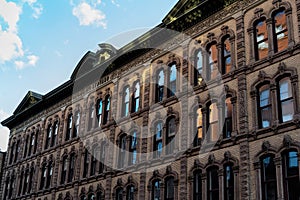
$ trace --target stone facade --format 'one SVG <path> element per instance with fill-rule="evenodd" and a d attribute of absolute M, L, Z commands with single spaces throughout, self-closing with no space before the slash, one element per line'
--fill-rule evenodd
<path fill-rule="evenodd" d="M 43 96 L 30 91 L 17 108 L 13 115 L 1 123 L 10 129 L 10 137 L 0 191 L 1 199 L 67 200 L 72 199 L 176 199 L 246 200 L 263 199 L 299 199 L 299 194 L 287 186 L 290 182 L 299 187 L 300 143 L 299 75 L 300 45 L 300 0 L 236 0 L 196 1 L 180 0 L 165 18 L 160 25 L 118 50 L 108 44 L 101 44 L 97 52 L 88 52 L 77 65 L 69 81 Z M 276 177 L 268 179 L 262 174 L 267 170 L 266 163 L 273 168 L 268 172 Z M 290 178 L 286 174 L 288 158 L 294 171 Z M 265 189 L 268 181 L 274 184 Z"/>

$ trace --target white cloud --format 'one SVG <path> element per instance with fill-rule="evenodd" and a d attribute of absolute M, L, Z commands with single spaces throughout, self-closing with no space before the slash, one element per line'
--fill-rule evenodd
<path fill-rule="evenodd" d="M 1 134 L 0 147 L 1 151 L 6 151 L 9 137 L 9 129 L 0 125 L 0 136 Z M 0 110 L 0 122 L 4 120 L 9 117 L 9 114 L 8 114 L 1 109 Z"/>
<path fill-rule="evenodd" d="M 93 25 L 100 26 L 104 28 L 108 27 L 107 26 L 106 21 L 105 22 L 106 17 L 104 13 L 101 10 L 97 9 L 94 5 L 93 7 L 89 4 L 86 2 L 82 2 L 73 8 L 72 14 L 77 17 L 81 26 L 86 26 Z M 100 1 L 99 1 L 100 3 L 102 2 Z"/>
<path fill-rule="evenodd" d="M 32 15 L 34 18 L 38 19 L 42 13 L 43 9 L 42 5 L 41 4 L 36 1 L 38 0 L 23 0 L 23 2 L 28 4 L 34 12 Z"/>
<path fill-rule="evenodd" d="M 35 55 L 30 55 L 26 57 L 26 60 L 16 60 L 14 63 L 17 70 L 21 70 L 25 68 L 25 67 L 36 66 L 37 63 L 39 59 L 39 57 Z"/>
<path fill-rule="evenodd" d="M 31 55 L 27 56 L 28 61 L 28 65 L 33 66 L 35 66 L 37 62 L 39 59 L 39 57 L 34 55 Z"/>
<path fill-rule="evenodd" d="M 2 62 L 9 61 L 15 58 L 23 56 L 24 54 L 22 46 L 22 42 L 20 38 L 16 32 L 6 31 L 0 31 L 0 47 L 1 45 L 0 52 L 0 63 Z"/>
<path fill-rule="evenodd" d="M 3 19 L 3 23 L 7 24 L 7 27 L 0 27 L 0 64 L 11 61 L 15 62 L 17 69 L 23 69 L 26 64 L 22 60 L 25 55 L 28 58 L 24 58 L 29 60 L 28 65 L 35 65 L 37 60 L 36 57 L 32 57 L 32 55 L 27 56 L 24 52 L 21 39 L 18 32 L 18 27 L 17 25 L 19 21 L 22 12 L 23 6 L 26 2 L 33 10 L 33 17 L 37 19 L 42 12 L 42 6 L 35 0 L 23 0 L 17 4 L 13 2 L 8 2 L 8 0 L 0 0 L 0 18 Z"/>

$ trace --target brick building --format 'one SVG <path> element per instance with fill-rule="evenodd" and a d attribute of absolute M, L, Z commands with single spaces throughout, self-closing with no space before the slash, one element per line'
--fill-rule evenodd
<path fill-rule="evenodd" d="M 179 199 L 228 200 L 280 199 L 299 200 L 300 126 L 299 62 L 300 58 L 300 0 L 180 0 L 159 25 L 120 49 L 115 49 L 111 44 L 100 44 L 98 52 L 87 52 L 78 64 L 69 80 L 57 88 L 44 95 L 28 92 L 11 117 L 1 123 L 11 131 L 0 192 L 2 199 L 71 200 L 130 199 L 175 200 Z"/>

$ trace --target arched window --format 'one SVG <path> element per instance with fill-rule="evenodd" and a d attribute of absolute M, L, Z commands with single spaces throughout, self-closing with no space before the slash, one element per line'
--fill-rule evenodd
<path fill-rule="evenodd" d="M 208 56 L 208 62 L 207 75 L 207 79 L 210 80 L 211 80 L 217 77 L 219 71 L 218 70 L 218 52 L 216 44 L 216 42 L 213 42 L 213 43 L 209 45 L 207 50 Z"/>
<path fill-rule="evenodd" d="M 30 144 L 28 154 L 29 157 L 33 152 L 32 151 L 34 150 L 35 140 L 35 134 L 34 131 L 31 135 Z"/>
<path fill-rule="evenodd" d="M 201 170 L 197 170 L 193 172 L 193 200 L 202 200 L 202 182 L 201 178 L 202 174 Z"/>
<path fill-rule="evenodd" d="M 169 82 L 168 93 L 168 97 L 174 96 L 176 92 L 176 80 L 177 72 L 176 65 L 175 63 L 169 66 Z"/>
<path fill-rule="evenodd" d="M 25 143 L 25 145 L 23 157 L 25 158 L 27 156 L 27 152 L 29 140 L 29 135 L 27 135 Z"/>
<path fill-rule="evenodd" d="M 127 143 L 126 139 L 126 135 L 124 134 L 120 137 L 119 144 L 119 167 L 122 168 L 125 166 L 126 152 Z"/>
<path fill-rule="evenodd" d="M 176 127 L 175 119 L 174 117 L 170 117 L 172 118 L 168 119 L 167 124 L 167 130 L 166 141 L 167 149 L 166 147 L 167 152 L 165 153 L 169 154 L 173 153 L 175 144 L 175 143 L 174 139 L 175 141 Z"/>
<path fill-rule="evenodd" d="M 97 160 L 99 157 L 97 157 L 99 151 L 99 147 L 98 146 L 94 146 L 92 149 L 91 161 L 90 176 L 92 176 L 96 174 L 96 170 Z"/>
<path fill-rule="evenodd" d="M 126 200 L 134 200 L 134 191 L 135 189 L 133 185 L 128 185 L 130 186 L 127 186 L 126 196 Z"/>
<path fill-rule="evenodd" d="M 118 188 L 116 191 L 116 200 L 123 200 L 123 188 Z"/>
<path fill-rule="evenodd" d="M 231 70 L 232 65 L 231 52 L 231 46 L 230 39 L 229 35 L 228 35 L 224 37 L 222 43 L 222 74 L 226 74 L 230 72 Z"/>
<path fill-rule="evenodd" d="M 97 108 L 97 112 L 98 126 L 99 128 L 101 126 L 102 120 L 103 106 L 103 102 L 101 98 L 99 101 L 98 99 Z"/>
<path fill-rule="evenodd" d="M 294 115 L 294 101 L 293 97 L 292 90 L 291 82 L 289 77 L 285 77 L 278 81 L 278 100 L 279 120 L 281 123 L 284 122 L 292 120 Z"/>
<path fill-rule="evenodd" d="M 232 124 L 233 106 L 231 102 L 231 97 L 229 97 L 225 99 L 225 104 L 224 117 L 223 134 L 223 138 L 229 138 L 231 137 L 232 129 Z"/>
<path fill-rule="evenodd" d="M 129 155 L 129 165 L 131 165 L 136 164 L 137 160 L 137 132 L 135 131 L 133 131 L 131 136 L 130 137 Z"/>
<path fill-rule="evenodd" d="M 104 172 L 105 164 L 104 166 L 105 160 L 105 156 L 106 152 L 105 147 L 105 142 L 102 142 L 100 151 L 100 155 L 99 168 L 99 173 L 103 173 Z"/>
<path fill-rule="evenodd" d="M 224 165 L 224 194 L 225 200 L 234 200 L 234 179 L 233 168 L 231 163 Z"/>
<path fill-rule="evenodd" d="M 207 121 L 208 125 L 207 127 L 209 131 L 209 136 L 208 141 L 217 141 L 219 137 L 218 133 L 219 129 L 219 119 L 217 103 L 214 102 L 209 105 L 209 111 L 207 112 L 208 116 L 208 120 Z"/>
<path fill-rule="evenodd" d="M 12 175 L 10 181 L 8 195 L 9 200 L 12 196 L 13 190 L 14 190 L 15 182 L 15 175 Z"/>
<path fill-rule="evenodd" d="M 68 182 L 72 182 L 73 178 L 74 178 L 75 170 L 75 153 L 72 153 L 70 156 L 69 165 L 68 180 Z"/>
<path fill-rule="evenodd" d="M 13 164 L 12 163 L 14 157 L 14 154 L 16 146 L 16 144 L 14 141 L 11 148 L 10 155 L 9 164 Z"/>
<path fill-rule="evenodd" d="M 84 163 L 83 174 L 83 178 L 86 178 L 88 174 L 89 160 L 89 152 L 86 148 L 85 150 L 84 157 Z"/>
<path fill-rule="evenodd" d="M 274 47 L 274 51 L 275 53 L 286 49 L 288 46 L 288 37 L 287 20 L 285 12 L 286 11 L 282 8 L 279 9 L 279 10 L 273 13 L 272 18 L 273 33 Z"/>
<path fill-rule="evenodd" d="M 17 162 L 18 157 L 21 149 L 20 142 L 20 140 L 17 141 L 17 146 L 16 147 L 14 157 L 15 155 L 14 159 L 14 162 Z"/>
<path fill-rule="evenodd" d="M 272 155 L 268 155 L 261 158 L 261 179 L 262 195 L 262 199 L 265 200 L 273 199 L 277 199 L 277 189 L 276 172 L 276 168 L 274 162 L 274 156 Z"/>
<path fill-rule="evenodd" d="M 11 178 L 7 177 L 5 181 L 5 183 L 4 188 L 5 186 L 4 190 L 3 199 L 7 199 L 9 187 L 10 187 L 10 180 L 9 179 Z"/>
<path fill-rule="evenodd" d="M 197 50 L 199 51 L 196 51 L 195 55 L 195 59 L 194 76 L 194 84 L 195 86 L 200 85 L 201 85 L 201 84 L 203 80 L 202 74 L 203 70 L 203 56 L 201 50 Z"/>
<path fill-rule="evenodd" d="M 272 118 L 272 107 L 271 103 L 270 86 L 267 84 L 264 85 L 258 88 L 259 97 L 258 100 L 258 120 L 259 128 L 265 128 L 270 127 Z"/>
<path fill-rule="evenodd" d="M 62 162 L 61 178 L 61 184 L 64 184 L 66 180 L 67 172 L 67 156 L 64 156 Z"/>
<path fill-rule="evenodd" d="M 201 108 L 197 108 L 195 114 L 196 114 L 194 118 L 195 129 L 196 131 L 196 135 L 193 135 L 194 138 L 193 145 L 195 147 L 200 145 L 202 140 L 203 134 L 203 116 Z"/>
<path fill-rule="evenodd" d="M 34 175 L 34 167 L 31 167 L 30 173 L 29 176 L 29 180 L 28 187 L 29 185 L 28 190 L 27 192 L 30 193 L 32 189 L 32 187 L 31 187 L 33 183 L 34 179 L 33 181 Z"/>
<path fill-rule="evenodd" d="M 88 200 L 95 200 L 95 196 L 94 193 L 89 193 L 88 196 Z"/>
<path fill-rule="evenodd" d="M 300 198 L 300 194 L 299 190 L 300 186 L 299 179 L 299 169 L 298 152 L 294 150 L 288 150 L 290 151 L 285 151 L 282 155 L 283 175 L 284 195 L 285 199 L 290 200 L 296 200 Z"/>
<path fill-rule="evenodd" d="M 18 196 L 20 196 L 22 192 L 23 182 L 24 175 L 24 171 L 22 171 L 20 176 L 19 187 Z"/>
<path fill-rule="evenodd" d="M 51 181 L 53 173 L 53 162 L 51 162 L 48 164 L 47 175 L 46 188 L 49 188 L 51 184 Z"/>
<path fill-rule="evenodd" d="M 170 177 L 166 179 L 165 182 L 165 195 L 164 193 L 165 198 L 163 199 L 168 200 L 174 200 L 175 196 L 174 182 L 174 178 L 172 177 Z"/>
<path fill-rule="evenodd" d="M 133 93 L 132 98 L 132 112 L 137 112 L 139 110 L 140 98 L 140 83 L 138 82 L 136 82 Z"/>
<path fill-rule="evenodd" d="M 156 79 L 157 81 L 156 87 L 156 91 L 155 94 L 156 92 L 155 98 L 156 96 L 156 102 L 161 102 L 163 100 L 164 90 L 164 73 L 163 69 L 162 69 L 158 71 Z"/>
<path fill-rule="evenodd" d="M 123 94 L 123 105 L 122 116 L 127 116 L 129 113 L 129 102 L 130 92 L 129 87 L 125 87 Z"/>
<path fill-rule="evenodd" d="M 110 117 L 110 102 L 111 100 L 110 95 L 106 95 L 105 99 L 104 116 L 103 120 L 103 124 L 105 124 L 109 121 Z"/>
<path fill-rule="evenodd" d="M 27 189 L 29 182 L 29 169 L 26 169 L 25 172 L 24 182 L 23 187 L 23 191 L 22 193 L 24 196 L 27 191 Z"/>
<path fill-rule="evenodd" d="M 101 190 L 99 190 L 98 192 L 97 190 L 96 196 L 96 200 L 103 200 L 102 196 L 103 198 L 103 194 Z"/>
<path fill-rule="evenodd" d="M 95 109 L 93 103 L 91 103 L 89 108 L 89 112 L 88 125 L 88 130 L 89 132 L 92 128 L 93 123 L 94 119 Z"/>
<path fill-rule="evenodd" d="M 48 127 L 47 132 L 47 136 L 45 144 L 45 149 L 49 149 L 48 148 L 51 142 L 52 135 L 53 133 L 51 132 L 53 132 L 52 128 L 52 124 L 49 124 Z"/>
<path fill-rule="evenodd" d="M 254 47 L 255 55 L 255 59 L 258 60 L 265 58 L 268 56 L 268 36 L 266 20 L 265 18 L 261 18 L 254 23 L 254 38 L 255 49 Z"/>
<path fill-rule="evenodd" d="M 77 111 L 75 114 L 75 124 L 73 134 L 73 138 L 76 138 L 78 136 L 80 123 L 80 111 Z"/>
<path fill-rule="evenodd" d="M 208 167 L 207 174 L 207 199 L 210 200 L 214 200 L 219 199 L 219 185 L 218 168 L 214 166 L 209 168 Z"/>
<path fill-rule="evenodd" d="M 42 165 L 41 173 L 40 186 L 40 190 L 42 190 L 44 188 L 47 175 L 47 165 L 45 164 Z"/>
<path fill-rule="evenodd" d="M 38 141 L 39 137 L 38 138 L 39 132 L 39 130 L 36 130 L 35 137 L 35 141 L 33 154 L 35 154 L 37 150 Z"/>
<path fill-rule="evenodd" d="M 161 181 L 159 180 L 154 180 L 152 186 L 152 200 L 161 200 Z"/>
<path fill-rule="evenodd" d="M 52 147 L 56 145 L 56 141 L 58 133 L 58 121 L 55 121 L 53 126 L 52 135 L 51 143 L 50 147 Z"/>
<path fill-rule="evenodd" d="M 160 122 L 156 124 L 156 126 L 154 138 L 154 142 L 153 145 L 154 143 L 153 153 L 155 158 L 160 157 L 162 153 L 163 141 L 163 130 L 162 123 Z"/>
<path fill-rule="evenodd" d="M 68 116 L 67 123 L 67 131 L 65 140 L 67 141 L 71 138 L 73 123 L 73 115 L 71 112 Z"/>

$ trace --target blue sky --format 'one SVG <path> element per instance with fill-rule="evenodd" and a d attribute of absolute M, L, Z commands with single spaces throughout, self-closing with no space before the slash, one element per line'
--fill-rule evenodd
<path fill-rule="evenodd" d="M 177 0 L 153 0 L 149 1 L 141 0 L 0 0 L 0 103 L 0 121 L 10 116 L 27 92 L 30 90 L 43 94 L 47 93 L 70 78 L 72 72 L 79 61 L 88 50 L 97 51 L 99 43 L 106 42 L 112 43 L 117 47 L 124 45 L 137 35 L 140 35 L 147 30 L 159 24 L 169 11 L 176 4 Z M 8 129 L 0 126 L 0 148 L 5 151 L 8 138 Z M 124 32 L 129 32 L 130 37 L 116 37 L 123 34 Z M 115 38 L 122 38 L 120 43 L 120 40 Z"/>

